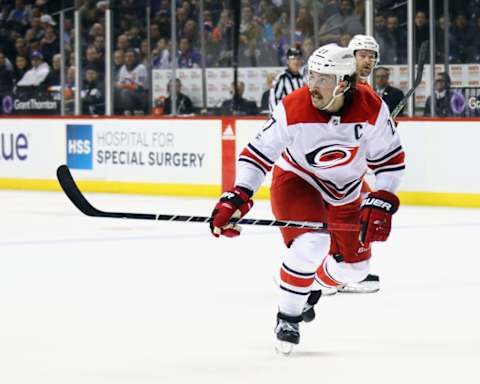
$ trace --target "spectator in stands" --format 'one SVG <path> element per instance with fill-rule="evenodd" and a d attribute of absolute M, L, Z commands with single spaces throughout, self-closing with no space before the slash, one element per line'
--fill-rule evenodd
<path fill-rule="evenodd" d="M 84 0 L 79 4 L 83 4 L 80 8 L 80 12 L 82 20 L 82 24 L 84 29 L 85 30 L 94 24 L 99 17 L 101 13 L 100 9 L 96 8 L 96 0 Z"/>
<path fill-rule="evenodd" d="M 436 63 L 444 63 L 445 61 L 445 49 L 444 51 L 445 35 L 446 21 L 444 17 L 442 15 L 438 20 L 436 27 Z M 451 57 L 447 59 L 448 62 L 452 61 L 450 59 Z"/>
<path fill-rule="evenodd" d="M 149 57 L 148 52 L 149 54 L 148 45 L 148 39 L 144 39 L 141 44 L 140 47 L 139 52 L 140 50 L 140 59 L 142 64 L 147 68 L 149 67 L 148 61 Z"/>
<path fill-rule="evenodd" d="M 73 40 L 70 38 L 70 34 L 73 30 L 73 23 L 72 19 L 68 18 L 66 18 L 64 24 L 64 40 L 65 44 L 71 44 Z"/>
<path fill-rule="evenodd" d="M 16 85 L 25 74 L 28 70 L 29 68 L 29 64 L 27 58 L 23 56 L 17 56 L 15 60 L 15 67 L 13 73 L 13 80 Z"/>
<path fill-rule="evenodd" d="M 54 55 L 60 51 L 59 41 L 58 40 L 55 32 L 53 26 L 48 26 L 45 30 L 45 34 L 43 38 L 40 43 L 40 47 L 43 54 L 46 62 L 50 64 Z"/>
<path fill-rule="evenodd" d="M 379 96 L 383 99 L 389 108 L 390 112 L 392 112 L 398 104 L 402 100 L 404 96 L 403 92 L 399 89 L 394 87 L 389 84 L 389 69 L 385 67 L 377 67 L 374 71 L 374 78 L 375 90 Z"/>
<path fill-rule="evenodd" d="M 117 41 L 116 48 L 117 50 L 121 50 L 125 52 L 130 48 L 130 44 L 127 35 L 123 34 L 117 37 Z"/>
<path fill-rule="evenodd" d="M 190 98 L 185 94 L 181 92 L 182 86 L 180 79 L 176 79 L 176 111 L 178 115 L 187 115 L 193 113 L 193 104 Z M 164 108 L 164 112 L 167 116 L 172 113 L 171 81 L 170 79 L 167 86 L 167 90 L 169 95 L 165 100 Z"/>
<path fill-rule="evenodd" d="M 363 34 L 365 29 L 358 15 L 354 14 L 353 0 L 341 0 L 340 3 L 339 11 L 328 18 L 320 29 L 319 34 L 320 45 L 331 43 L 339 43 L 340 36 L 344 33 L 347 33 L 353 36 L 357 34 Z"/>
<path fill-rule="evenodd" d="M 451 99 L 453 95 L 450 89 L 450 78 L 448 74 L 444 72 L 440 72 L 442 73 L 438 73 L 435 79 L 435 93 L 434 97 L 435 103 L 435 111 L 437 116 L 441 117 L 445 117 L 452 116 L 453 112 L 451 106 Z M 424 116 L 431 116 L 431 96 L 428 96 L 425 107 L 424 112 Z"/>
<path fill-rule="evenodd" d="M 171 38 L 171 29 L 169 12 L 165 10 L 161 10 L 158 14 L 157 22 L 159 29 L 160 35 L 169 39 Z M 178 30 L 178 25 L 177 28 Z"/>
<path fill-rule="evenodd" d="M 27 71 L 20 81 L 17 83 L 17 87 L 37 87 L 45 85 L 45 81 L 50 71 L 48 64 L 44 62 L 44 58 L 42 53 L 38 51 L 34 51 L 30 57 L 32 65 L 31 69 Z"/>
<path fill-rule="evenodd" d="M 121 50 L 116 50 L 113 55 L 113 77 L 115 82 L 119 81 L 118 80 L 118 75 L 121 68 L 124 64 L 124 52 Z"/>
<path fill-rule="evenodd" d="M 140 33 L 140 29 L 137 25 L 133 25 L 126 33 L 127 36 L 131 47 L 134 48 L 140 48 L 142 40 L 143 40 L 141 35 Z"/>
<path fill-rule="evenodd" d="M 305 63 L 308 59 L 313 52 L 315 48 L 313 40 L 310 38 L 306 38 L 303 43 L 302 46 L 302 52 Z M 351 36 L 348 35 L 350 38 L 351 40 Z M 347 44 L 348 46 L 348 41 Z"/>
<path fill-rule="evenodd" d="M 45 29 L 49 27 L 54 27 L 56 26 L 56 22 L 53 20 L 52 16 L 48 14 L 45 14 L 41 16 L 40 19 L 43 29 Z"/>
<path fill-rule="evenodd" d="M 222 115 L 233 115 L 231 114 L 240 115 L 255 115 L 259 112 L 255 101 L 250 101 L 242 97 L 245 90 L 245 86 L 244 82 L 239 81 L 237 87 L 237 95 L 234 94 L 234 85 L 232 82 L 230 92 L 233 98 L 225 100 L 222 104 L 221 109 Z M 236 103 L 235 102 L 235 96 L 237 96 Z"/>
<path fill-rule="evenodd" d="M 219 49 L 219 56 L 216 63 L 220 66 L 231 66 L 232 62 L 233 48 L 232 44 L 233 40 L 233 22 L 230 10 L 225 9 L 221 12 L 219 20 L 216 26 L 213 30 L 211 35 L 212 43 L 217 45 Z"/>
<path fill-rule="evenodd" d="M 7 69 L 6 62 L 6 58 L 3 52 L 0 52 L 0 95 L 12 92 L 13 86 L 13 80 L 12 71 L 9 69 Z"/>
<path fill-rule="evenodd" d="M 150 25 L 150 33 L 151 43 L 153 47 L 157 41 L 162 37 L 158 24 L 154 23 Z"/>
<path fill-rule="evenodd" d="M 145 66 L 139 62 L 138 54 L 133 50 L 128 50 L 125 55 L 125 64 L 120 68 L 119 77 L 114 94 L 115 96 L 115 108 L 117 113 L 122 113 L 126 115 L 131 115 L 132 113 L 145 112 L 147 107 L 147 100 L 148 78 Z"/>
<path fill-rule="evenodd" d="M 397 57 L 396 63 L 401 64 L 405 63 L 407 58 L 407 38 L 406 31 L 402 28 L 400 28 L 400 24 L 398 16 L 392 14 L 387 17 L 387 28 L 393 37 L 395 41 L 396 52 L 395 56 Z"/>
<path fill-rule="evenodd" d="M 262 33 L 263 31 L 263 39 L 270 44 L 273 44 L 274 38 L 274 24 L 278 18 L 278 13 L 277 15 L 276 9 L 273 5 L 268 5 L 263 13 L 264 19 Z"/>
<path fill-rule="evenodd" d="M 397 62 L 397 56 L 396 41 L 392 33 L 388 30 L 387 25 L 387 20 L 386 16 L 382 14 L 375 15 L 375 31 L 374 36 L 378 43 L 380 48 L 381 55 L 381 59 L 382 63 L 387 64 L 393 64 Z"/>
<path fill-rule="evenodd" d="M 11 34 L 9 30 L 3 26 L 1 22 L 0 23 L 0 51 L 4 52 L 4 54 L 12 60 L 14 60 L 16 51 L 15 48 L 14 40 L 15 39 L 11 38 Z"/>
<path fill-rule="evenodd" d="M 179 48 L 177 54 L 177 62 L 178 68 L 199 68 L 201 64 L 201 57 L 200 53 L 190 46 L 190 41 L 186 38 L 181 38 L 179 42 Z"/>
<path fill-rule="evenodd" d="M 471 62 L 475 56 L 475 41 L 477 40 L 474 28 L 469 23 L 465 14 L 459 13 L 455 18 L 450 33 L 451 40 L 450 47 L 450 53 L 454 62 L 461 63 Z"/>
<path fill-rule="evenodd" d="M 197 24 L 194 20 L 187 20 L 184 25 L 184 27 L 180 34 L 181 38 L 187 38 L 192 46 L 198 39 L 199 33 L 199 32 Z"/>
<path fill-rule="evenodd" d="M 46 81 L 48 87 L 52 87 L 60 86 L 61 84 L 61 55 L 59 54 L 55 54 L 52 59 L 52 66 L 51 70 L 48 75 Z"/>
<path fill-rule="evenodd" d="M 270 90 L 272 87 L 273 81 L 277 74 L 273 73 L 268 73 L 266 77 L 266 82 L 267 88 L 263 93 L 261 98 L 261 102 L 260 113 L 266 114 L 270 113 L 269 108 L 269 104 Z"/>
<path fill-rule="evenodd" d="M 96 49 L 99 56 L 103 62 L 105 50 L 105 40 L 104 36 L 96 36 L 94 40 L 93 45 Z"/>
<path fill-rule="evenodd" d="M 185 12 L 185 14 L 188 20 L 189 19 L 198 20 L 198 13 L 197 8 L 193 5 L 191 1 L 184 0 L 182 3 L 181 7 Z"/>
<path fill-rule="evenodd" d="M 29 50 L 26 44 L 25 39 L 21 38 L 17 38 L 15 41 L 16 56 L 21 56 L 28 57 L 29 55 Z"/>
<path fill-rule="evenodd" d="M 87 115 L 98 115 L 104 113 L 104 84 L 99 81 L 98 77 L 99 77 L 98 73 L 95 68 L 91 67 L 86 67 L 86 73 L 81 93 L 82 103 L 82 114 Z"/>
<path fill-rule="evenodd" d="M 242 6 L 241 15 L 238 61 L 240 66 L 254 67 L 259 66 L 271 66 L 278 65 L 278 58 L 272 45 L 262 39 L 262 32 L 259 23 L 255 20 L 253 10 L 251 6 L 247 4 Z"/>
<path fill-rule="evenodd" d="M 296 29 L 301 35 L 301 41 L 303 42 L 304 38 L 311 37 L 313 36 L 313 18 L 311 14 L 305 6 L 299 6 L 298 13 L 295 24 Z"/>
<path fill-rule="evenodd" d="M 429 39 L 429 31 L 427 14 L 423 11 L 417 11 L 415 17 L 415 46 L 417 54 L 421 45 L 424 41 Z"/>
<path fill-rule="evenodd" d="M 240 38 L 239 51 L 238 58 L 239 66 L 246 67 L 269 66 L 274 66 L 278 65 L 278 61 L 277 52 L 271 46 L 267 44 L 261 39 L 261 35 L 258 35 L 257 40 L 247 40 L 246 37 L 241 35 Z"/>
<path fill-rule="evenodd" d="M 28 24 L 30 14 L 26 8 L 23 0 L 15 0 L 15 7 L 10 13 L 7 19 L 13 29 L 20 33 L 25 32 Z"/>
<path fill-rule="evenodd" d="M 86 52 L 86 56 L 85 67 L 94 68 L 99 73 L 103 74 L 104 70 L 103 72 L 104 63 L 102 62 L 96 49 L 94 46 L 89 46 Z"/>
<path fill-rule="evenodd" d="M 165 69 L 170 67 L 170 54 L 169 43 L 166 38 L 160 38 L 157 43 L 156 47 L 152 50 L 153 69 Z"/>
<path fill-rule="evenodd" d="M 90 44 L 94 44 L 92 43 L 94 42 L 96 37 L 104 37 L 104 29 L 102 24 L 97 22 L 98 23 L 94 23 L 90 29 L 88 37 L 88 40 Z"/>
<path fill-rule="evenodd" d="M 70 92 L 73 96 L 73 90 L 75 87 L 75 67 L 72 65 L 68 67 L 66 77 L 66 82 L 65 86 L 66 90 L 70 90 L 71 91 L 66 93 L 70 94 Z"/>
<path fill-rule="evenodd" d="M 1 50 L 0 49 L 0 53 L 3 54 L 4 60 L 4 64 L 6 69 L 13 72 L 14 68 L 14 67 L 12 63 L 6 54 L 6 53 Z"/>
<path fill-rule="evenodd" d="M 206 10 L 203 12 L 203 16 L 204 22 L 203 29 L 207 34 L 212 32 L 214 27 L 213 21 L 212 14 L 210 10 Z"/>
<path fill-rule="evenodd" d="M 340 37 L 338 45 L 342 47 L 348 47 L 348 45 L 349 43 L 352 38 L 352 36 L 347 33 L 345 33 L 340 36 Z"/>
<path fill-rule="evenodd" d="M 30 25 L 30 29 L 27 30 L 27 34 L 30 34 L 34 40 L 41 40 L 43 37 L 45 32 L 42 26 L 40 17 L 32 17 L 31 23 Z"/>

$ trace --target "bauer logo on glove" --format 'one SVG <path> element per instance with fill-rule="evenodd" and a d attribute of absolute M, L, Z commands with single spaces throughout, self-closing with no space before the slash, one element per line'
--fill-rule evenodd
<path fill-rule="evenodd" d="M 370 193 L 368 197 L 363 202 L 361 207 L 360 218 L 361 229 L 359 237 L 360 242 L 367 247 L 374 241 L 386 241 L 391 231 L 391 216 L 398 210 L 399 204 L 399 200 L 397 196 L 385 190 L 378 190 L 380 191 Z"/>

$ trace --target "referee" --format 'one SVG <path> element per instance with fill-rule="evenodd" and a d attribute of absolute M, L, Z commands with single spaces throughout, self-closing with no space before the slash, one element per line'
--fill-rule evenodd
<path fill-rule="evenodd" d="M 302 65 L 302 54 L 300 50 L 296 48 L 289 48 L 286 53 L 287 61 L 287 68 L 276 77 L 270 90 L 269 101 L 269 109 L 271 113 L 282 98 L 304 85 L 303 76 L 299 73 Z"/>

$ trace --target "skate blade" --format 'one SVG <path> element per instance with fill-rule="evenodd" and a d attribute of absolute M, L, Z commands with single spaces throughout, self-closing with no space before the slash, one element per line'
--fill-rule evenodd
<path fill-rule="evenodd" d="M 338 293 L 352 293 L 357 294 L 374 293 L 379 292 L 380 288 L 378 284 L 374 285 L 370 285 L 363 283 L 365 284 L 349 284 L 338 290 Z"/>
<path fill-rule="evenodd" d="M 290 355 L 293 350 L 294 346 L 294 344 L 288 342 L 282 341 L 278 340 L 280 341 L 277 341 L 277 345 L 275 347 L 275 351 L 276 349 L 277 353 L 287 356 Z"/>
<path fill-rule="evenodd" d="M 335 288 L 322 288 L 322 296 L 331 296 L 336 295 L 339 291 Z"/>

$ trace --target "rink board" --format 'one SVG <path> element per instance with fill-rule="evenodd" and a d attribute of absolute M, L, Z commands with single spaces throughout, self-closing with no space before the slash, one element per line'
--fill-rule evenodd
<path fill-rule="evenodd" d="M 144 118 L 140 119 L 100 118 L 96 119 L 78 118 L 0 118 L 0 189 L 60 190 L 55 178 L 56 167 L 61 164 L 68 164 L 83 191 L 213 197 L 234 181 L 235 157 L 262 126 L 264 118 Z M 480 140 L 480 120 L 452 119 L 419 120 L 402 119 L 398 127 L 407 156 L 407 171 L 399 193 L 404 204 L 480 207 L 480 171 L 478 165 L 477 144 Z M 256 197 L 269 198 L 270 175 Z"/>

